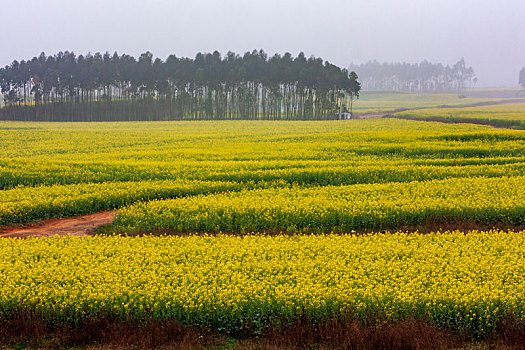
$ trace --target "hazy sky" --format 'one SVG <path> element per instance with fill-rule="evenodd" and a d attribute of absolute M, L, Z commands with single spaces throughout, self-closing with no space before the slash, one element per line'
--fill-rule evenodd
<path fill-rule="evenodd" d="M 473 66 L 479 79 L 478 87 L 493 86 L 517 86 L 518 74 L 521 67 L 525 66 L 525 0 L 345 0 L 89 0 L 0 0 L 0 66 L 18 60 L 31 58 L 43 51 L 50 54 L 68 50 L 80 54 L 109 51 L 137 55 L 148 50 L 158 57 L 165 58 L 171 53 L 181 56 L 193 57 L 197 52 L 210 52 L 217 50 L 224 54 L 230 50 L 238 53 L 263 48 L 268 54 L 290 52 L 295 55 L 302 50 L 307 56 L 316 55 L 340 66 L 372 60 L 418 62 L 424 59 L 451 64 L 464 57 L 467 63 Z"/>

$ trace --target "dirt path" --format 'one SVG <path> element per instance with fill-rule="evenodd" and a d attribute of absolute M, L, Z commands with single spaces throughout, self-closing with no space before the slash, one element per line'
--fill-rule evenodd
<path fill-rule="evenodd" d="M 83 216 L 64 218 L 54 218 L 41 221 L 36 223 L 26 224 L 21 226 L 9 227 L 0 227 L 0 237 L 19 237 L 23 238 L 30 237 L 43 237 L 71 235 L 76 236 L 81 236 L 89 234 L 98 227 L 112 223 L 115 215 L 117 211 L 105 211 L 97 213 Z"/>

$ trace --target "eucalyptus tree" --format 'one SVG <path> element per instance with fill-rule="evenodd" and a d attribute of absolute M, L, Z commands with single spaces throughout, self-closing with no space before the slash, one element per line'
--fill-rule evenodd
<path fill-rule="evenodd" d="M 468 66 L 463 58 L 451 66 L 446 66 L 440 63 L 432 63 L 425 60 L 419 63 L 412 64 L 404 62 L 402 63 L 380 63 L 376 61 L 372 61 L 359 65 L 350 65 L 350 69 L 356 71 L 361 77 L 362 85 L 364 90 L 386 90 L 403 91 L 424 93 L 437 92 L 459 92 L 474 84 L 476 80 L 473 68 Z"/>
<path fill-rule="evenodd" d="M 324 119 L 335 118 L 337 112 L 347 108 L 348 101 L 351 109 L 354 100 L 359 97 L 360 86 L 356 73 L 338 67 L 320 58 L 312 57 L 307 58 L 301 51 L 295 58 L 289 53 L 269 57 L 263 50 L 254 50 L 241 56 L 229 51 L 223 58 L 218 51 L 211 53 L 198 53 L 193 59 L 181 58 L 171 55 L 164 61 L 149 52 L 142 53 L 137 59 L 130 55 L 114 53 L 89 53 L 77 56 L 72 52 L 61 52 L 48 57 L 44 53 L 27 61 L 15 61 L 10 65 L 0 69 L 0 87 L 7 107 L 0 109 L 0 117 L 4 119 L 86 121 L 109 120 L 231 119 Z"/>

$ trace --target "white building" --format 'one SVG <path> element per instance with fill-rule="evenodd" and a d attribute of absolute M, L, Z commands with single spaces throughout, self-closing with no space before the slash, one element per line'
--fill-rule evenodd
<path fill-rule="evenodd" d="M 347 120 L 352 119 L 352 113 L 348 112 L 339 112 L 341 113 L 336 113 L 335 116 L 340 120 Z"/>

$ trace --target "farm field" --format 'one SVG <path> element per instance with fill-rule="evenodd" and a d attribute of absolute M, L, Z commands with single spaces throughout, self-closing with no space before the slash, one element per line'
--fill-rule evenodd
<path fill-rule="evenodd" d="M 397 117 L 409 119 L 441 121 L 446 122 L 462 122 L 483 123 L 501 127 L 520 129 L 525 129 L 525 103 L 510 103 L 512 104 L 472 107 L 468 107 L 459 109 L 453 108 L 427 109 L 415 111 L 408 111 L 396 113 Z"/>
<path fill-rule="evenodd" d="M 418 94 L 402 92 L 366 91 L 361 93 L 359 99 L 354 102 L 353 109 L 356 115 L 388 113 L 400 109 L 419 109 L 436 108 L 442 106 L 460 106 L 519 99 L 525 98 L 524 95 L 519 94 L 519 90 L 516 90 L 513 94 L 505 93 L 498 94 L 498 89 L 494 90 L 476 90 L 468 91 L 466 95 L 450 93 L 440 93 Z"/>
<path fill-rule="evenodd" d="M 0 333 L 4 342 L 25 342 L 33 336 L 16 326 L 30 319 L 60 344 L 95 343 L 103 337 L 93 322 L 134 327 L 155 324 L 201 330 L 236 339 L 258 337 L 302 326 L 317 327 L 335 322 L 342 327 L 365 327 L 372 332 L 404 322 L 420 322 L 454 337 L 468 340 L 519 339 L 525 323 L 524 262 L 525 196 L 525 133 L 519 130 L 497 129 L 488 126 L 381 118 L 365 120 L 329 121 L 244 121 L 65 123 L 0 122 L 0 227 L 118 209 L 114 223 L 95 236 L 0 240 L 0 279 L 7 282 L 0 286 L 0 319 L 18 332 Z M 57 336 L 61 329 L 69 329 L 69 336 Z"/>
<path fill-rule="evenodd" d="M 234 337 L 264 334 L 268 328 L 290 327 L 300 319 L 315 325 L 336 319 L 381 325 L 407 319 L 423 320 L 443 329 L 452 329 L 475 338 L 482 338 L 494 333 L 504 320 L 512 318 L 519 324 L 525 320 L 524 277 L 525 232 L 492 232 L 449 232 L 420 235 L 393 233 L 362 236 L 343 235 L 293 236 L 240 236 L 101 237 L 78 237 L 18 240 L 0 239 L 1 276 L 4 282 L 0 288 L 0 317 L 9 321 L 19 315 L 32 315 L 33 322 L 40 320 L 48 329 L 76 327 L 91 335 L 97 331 L 89 328 L 93 318 L 108 322 L 136 323 L 176 320 L 182 325 L 214 330 Z"/>
<path fill-rule="evenodd" d="M 458 125 L 389 119 L 374 120 L 311 122 L 191 122 L 60 124 L 3 123 L 1 151 L 5 156 L 0 159 L 0 221 L 2 225 L 18 224 L 54 217 L 72 216 L 125 207 L 139 201 L 153 218 L 156 214 L 147 208 L 151 200 L 179 198 L 180 205 L 202 209 L 207 213 L 221 208 L 234 216 L 248 209 L 250 218 L 266 216 L 275 224 L 270 229 L 295 231 L 353 229 L 395 229 L 415 223 L 424 224 L 429 221 L 453 222 L 467 219 L 487 224 L 516 223 L 522 216 L 523 187 L 521 177 L 525 176 L 525 137 L 521 131 L 498 130 L 476 125 Z M 327 215 L 325 223 L 305 222 L 294 224 L 312 204 Z M 205 215 L 187 228 L 211 229 Z M 493 191 L 495 202 L 474 200 Z M 232 228 L 225 223 L 213 225 L 213 232 Z M 233 231 L 249 230 L 251 226 L 243 224 Z M 453 188 L 460 192 L 452 194 L 445 200 L 448 191 Z M 377 209 L 376 220 L 367 215 Z M 265 230 L 264 225 L 254 225 L 255 230 Z M 167 207 L 154 201 L 151 206 Z M 314 197 L 327 206 L 318 206 Z M 123 210 L 121 223 L 129 211 Z M 140 229 L 155 229 L 159 227 L 144 226 Z M 183 199 L 195 195 L 209 196 Z M 361 222 L 360 215 L 370 218 Z M 361 201 L 364 206 L 351 205 Z"/>
<path fill-rule="evenodd" d="M 230 1 L 100 1 L 93 7 L 74 1 L 2 1 L 3 38 L 0 53 L 0 349 L 84 350 L 525 350 L 525 53 L 523 49 L 525 0 L 493 1 Z"/>

